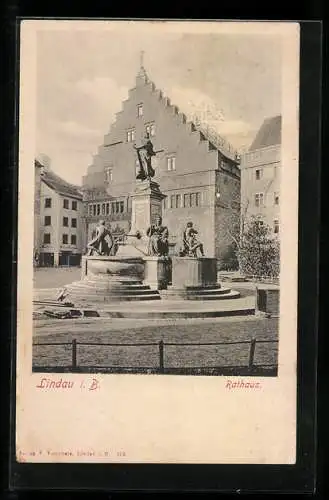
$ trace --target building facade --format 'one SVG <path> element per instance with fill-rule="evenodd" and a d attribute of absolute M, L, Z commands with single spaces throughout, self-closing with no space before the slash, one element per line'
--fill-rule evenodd
<path fill-rule="evenodd" d="M 129 230 L 131 217 L 131 195 L 136 185 L 137 156 L 133 144 L 140 145 L 145 133 L 149 133 L 155 149 L 158 153 L 154 159 L 155 173 L 154 180 L 159 183 L 161 191 L 166 195 L 163 204 L 163 223 L 168 226 L 171 241 L 179 247 L 186 222 L 191 220 L 198 231 L 207 255 L 222 258 L 230 241 L 225 229 L 225 225 L 228 219 L 231 198 L 238 199 L 240 195 L 240 173 L 236 152 L 219 136 L 209 135 L 206 130 L 187 120 L 186 116 L 161 93 L 149 79 L 144 68 L 141 67 L 135 83 L 110 129 L 87 171 L 83 179 L 83 196 L 85 207 L 86 240 L 90 238 L 95 225 L 101 217 L 111 225 L 112 231 L 119 234 Z"/>
<path fill-rule="evenodd" d="M 68 183 L 55 174 L 50 168 L 40 164 L 41 162 L 35 161 L 35 171 L 38 171 L 38 176 L 36 176 L 38 184 L 35 191 L 35 210 L 38 209 L 35 218 L 35 247 L 38 253 L 38 266 L 73 266 L 80 265 L 81 257 L 83 250 L 83 227 L 82 216 L 83 208 L 82 195 L 78 188 Z"/>
<path fill-rule="evenodd" d="M 281 159 L 281 116 L 276 116 L 265 120 L 257 134 L 248 152 L 241 156 L 241 217 L 245 219 L 252 215 L 260 217 L 272 230 L 274 235 L 278 235 L 280 231 L 280 181 Z"/>

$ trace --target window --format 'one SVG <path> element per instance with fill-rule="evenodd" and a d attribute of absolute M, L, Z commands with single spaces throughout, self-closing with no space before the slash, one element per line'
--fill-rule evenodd
<path fill-rule="evenodd" d="M 71 227 L 76 228 L 77 226 L 77 220 L 76 218 L 72 218 L 71 221 Z"/>
<path fill-rule="evenodd" d="M 138 117 L 142 117 L 143 115 L 143 104 L 139 104 L 137 107 L 137 115 Z"/>
<path fill-rule="evenodd" d="M 256 180 L 260 180 L 262 177 L 262 173 L 263 173 L 262 169 L 256 169 L 255 174 Z"/>
<path fill-rule="evenodd" d="M 67 234 L 63 234 L 62 237 L 62 243 L 64 244 L 68 244 L 68 236 Z"/>
<path fill-rule="evenodd" d="M 177 159 L 173 156 L 167 158 L 167 170 L 170 171 L 174 171 L 176 170 L 176 166 L 175 159 Z"/>
<path fill-rule="evenodd" d="M 91 205 L 88 206 L 89 216 L 92 216 L 93 212 L 93 205 L 89 204 Z"/>
<path fill-rule="evenodd" d="M 50 198 L 45 198 L 45 208 L 51 208 L 52 204 L 52 199 Z"/>
<path fill-rule="evenodd" d="M 126 138 L 127 142 L 134 142 L 135 140 L 135 129 L 131 129 L 127 130 L 127 133 Z"/>
<path fill-rule="evenodd" d="M 150 137 L 154 137 L 155 135 L 155 125 L 154 123 L 150 123 L 145 126 L 145 132 L 149 134 Z"/>
<path fill-rule="evenodd" d="M 178 193 L 175 198 L 175 208 L 180 208 L 181 202 L 181 197 Z"/>
<path fill-rule="evenodd" d="M 71 243 L 72 245 L 76 245 L 77 238 L 76 235 L 72 234 L 71 237 Z"/>
<path fill-rule="evenodd" d="M 274 220 L 274 225 L 273 230 L 274 228 L 274 233 L 277 234 L 279 233 L 279 220 L 277 219 Z"/>
<path fill-rule="evenodd" d="M 196 203 L 196 193 L 191 193 L 190 198 L 190 205 L 191 207 L 195 207 L 197 206 Z"/>
<path fill-rule="evenodd" d="M 64 227 L 68 227 L 68 217 L 63 217 L 63 225 Z"/>
<path fill-rule="evenodd" d="M 46 226 L 50 226 L 51 224 L 51 216 L 45 216 L 44 221 L 44 225 Z"/>
<path fill-rule="evenodd" d="M 46 244 L 50 244 L 51 242 L 51 237 L 50 233 L 45 233 L 43 239 L 43 243 Z"/>
<path fill-rule="evenodd" d="M 125 202 L 121 201 L 119 203 L 119 212 L 122 213 L 124 212 L 124 203 Z"/>
<path fill-rule="evenodd" d="M 175 195 L 171 195 L 170 200 L 170 208 L 174 208 L 175 204 Z"/>
<path fill-rule="evenodd" d="M 72 210 L 75 210 L 76 212 L 77 208 L 77 201 L 72 201 L 72 205 L 70 206 L 72 206 Z"/>
<path fill-rule="evenodd" d="M 108 182 L 112 182 L 113 177 L 112 173 L 112 169 L 110 168 L 106 168 L 105 171 L 105 182 L 110 183 Z M 132 141 L 127 141 L 130 142 Z"/>
<path fill-rule="evenodd" d="M 264 204 L 264 197 L 263 193 L 259 193 L 255 194 L 255 206 L 258 207 L 263 206 Z"/>
<path fill-rule="evenodd" d="M 200 202 L 201 198 L 201 194 L 202 193 L 198 192 L 196 194 L 196 206 L 200 206 L 201 204 Z"/>
<path fill-rule="evenodd" d="M 190 194 L 184 194 L 184 208 L 188 208 L 190 205 Z"/>
<path fill-rule="evenodd" d="M 102 215 L 105 215 L 105 203 L 102 203 Z"/>
<path fill-rule="evenodd" d="M 93 216 L 96 216 L 97 214 L 97 207 L 95 203 L 93 206 Z"/>
<path fill-rule="evenodd" d="M 110 204 L 108 203 L 106 203 L 106 215 L 109 215 L 110 211 Z"/>
<path fill-rule="evenodd" d="M 113 201 L 111 205 L 112 211 L 112 213 L 116 213 L 115 209 L 116 207 L 115 201 L 114 203 Z"/>
<path fill-rule="evenodd" d="M 275 205 L 279 205 L 279 193 L 274 193 L 274 203 Z"/>
<path fill-rule="evenodd" d="M 99 216 L 101 212 L 101 209 L 100 204 L 97 204 L 97 215 Z"/>
<path fill-rule="evenodd" d="M 68 209 L 69 207 L 69 200 L 65 199 L 63 201 L 63 207 L 64 209 Z"/>
<path fill-rule="evenodd" d="M 120 207 L 120 206 L 119 202 L 115 202 L 115 213 L 119 213 Z"/>

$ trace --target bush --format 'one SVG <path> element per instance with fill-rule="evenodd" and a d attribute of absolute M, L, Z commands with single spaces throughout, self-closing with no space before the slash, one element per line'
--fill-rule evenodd
<path fill-rule="evenodd" d="M 241 272 L 246 275 L 258 277 L 278 277 L 280 272 L 280 253 L 279 242 L 273 235 L 269 226 L 256 218 L 252 218 L 246 226 L 245 231 L 241 238 L 241 244 L 238 253 L 240 268 Z"/>
<path fill-rule="evenodd" d="M 239 270 L 239 263 L 237 255 L 237 247 L 235 243 L 231 243 L 227 248 L 225 252 L 222 255 L 219 260 L 219 265 L 218 267 L 220 271 L 235 271 Z"/>

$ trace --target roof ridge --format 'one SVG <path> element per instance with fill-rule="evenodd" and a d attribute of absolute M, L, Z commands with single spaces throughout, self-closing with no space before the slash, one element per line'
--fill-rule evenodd
<path fill-rule="evenodd" d="M 181 107 L 173 103 L 171 99 L 162 89 L 157 87 L 152 79 L 148 78 L 146 85 L 151 85 L 152 92 L 159 92 L 160 96 L 159 100 L 160 100 L 164 103 L 166 107 L 176 108 L 175 113 L 177 116 L 182 115 L 186 116 L 186 121 L 182 120 L 184 124 L 188 125 L 189 122 L 194 128 L 205 135 L 205 139 L 216 147 L 219 151 L 225 155 L 231 156 L 235 159 L 238 154 L 238 150 L 224 137 L 220 134 L 212 127 L 207 124 L 203 124 L 201 120 L 197 116 L 193 119 L 188 119 L 188 114 L 180 108 Z M 147 74 L 145 68 L 143 68 L 146 74 Z M 197 118 L 198 120 L 194 119 Z"/>

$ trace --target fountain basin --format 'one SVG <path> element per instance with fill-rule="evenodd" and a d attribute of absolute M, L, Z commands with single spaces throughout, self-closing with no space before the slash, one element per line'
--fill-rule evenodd
<path fill-rule="evenodd" d="M 127 282 L 142 282 L 144 275 L 144 263 L 142 258 L 136 257 L 101 256 L 85 256 L 83 259 L 83 267 L 84 265 L 83 273 L 85 277 L 115 280 Z"/>

